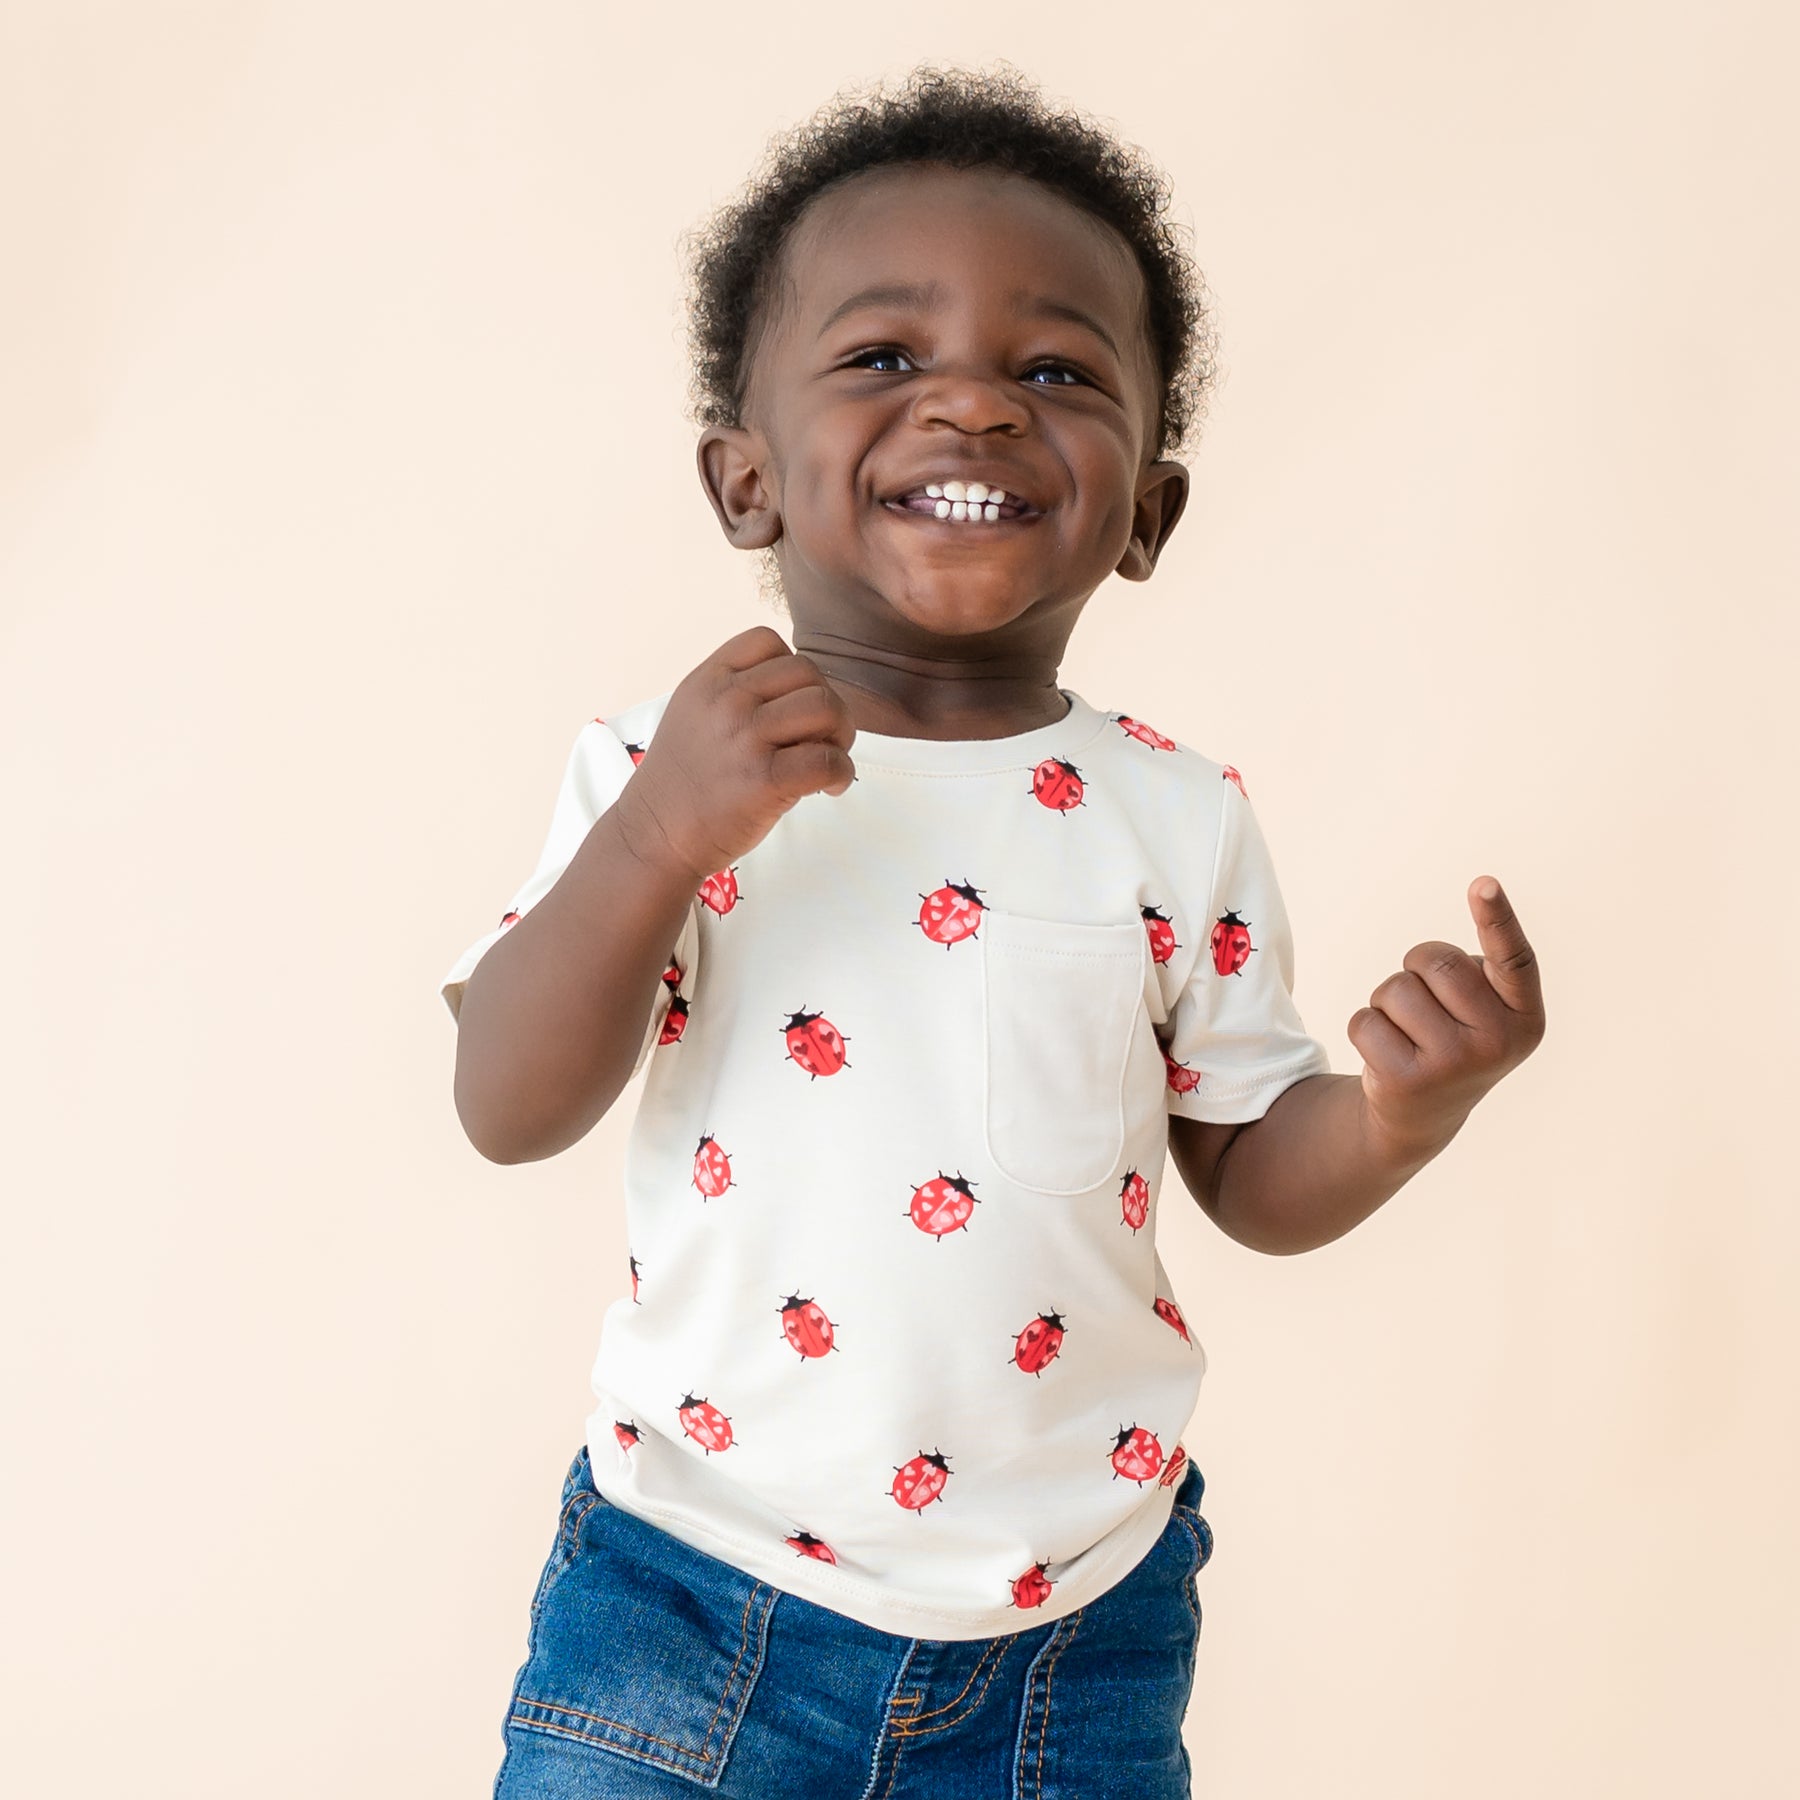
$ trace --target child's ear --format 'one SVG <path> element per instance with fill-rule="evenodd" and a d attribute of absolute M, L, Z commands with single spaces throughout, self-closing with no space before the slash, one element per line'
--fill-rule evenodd
<path fill-rule="evenodd" d="M 1140 480 L 1140 489 L 1134 510 L 1132 538 L 1116 572 L 1126 579 L 1141 581 L 1148 579 L 1163 548 L 1185 508 L 1189 491 L 1189 475 L 1185 466 L 1175 461 L 1162 460 L 1151 463 Z"/>
<path fill-rule="evenodd" d="M 763 473 L 768 464 L 768 447 L 760 433 L 745 428 L 710 426 L 701 434 L 696 451 L 698 469 L 704 489 L 729 542 L 738 549 L 761 550 L 773 545 L 781 536 L 781 517 Z"/>

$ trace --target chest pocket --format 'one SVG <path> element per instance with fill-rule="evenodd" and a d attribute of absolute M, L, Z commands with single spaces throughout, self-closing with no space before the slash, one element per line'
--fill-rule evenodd
<path fill-rule="evenodd" d="M 1127 1064 L 1144 998 L 1148 944 L 1142 921 L 1082 925 L 1012 914 L 989 908 L 982 914 L 985 1122 L 988 1155 L 1005 1178 L 1047 1195 L 1087 1193 L 1116 1170 L 1125 1144 L 1125 1089 Z"/>

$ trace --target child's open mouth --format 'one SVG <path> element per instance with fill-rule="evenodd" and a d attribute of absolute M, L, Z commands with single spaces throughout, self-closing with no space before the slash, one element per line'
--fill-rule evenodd
<path fill-rule="evenodd" d="M 1000 523 L 1041 517 L 1037 510 L 1014 494 L 978 481 L 949 480 L 921 485 L 883 503 L 890 508 L 929 519 L 951 523 Z"/>

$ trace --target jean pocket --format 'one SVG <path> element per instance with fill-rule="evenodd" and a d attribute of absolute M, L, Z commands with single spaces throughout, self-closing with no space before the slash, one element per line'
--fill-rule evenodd
<path fill-rule="evenodd" d="M 530 1656 L 516 1687 L 506 1729 L 556 1739 L 567 1753 L 623 1757 L 685 1778 L 704 1788 L 720 1785 L 738 1728 L 765 1660 L 769 1618 L 778 1590 L 702 1553 L 578 1485 L 564 1508 L 564 1522 L 537 1604 Z"/>
<path fill-rule="evenodd" d="M 536 1617 L 556 1580 L 571 1566 L 579 1552 L 582 1527 L 588 1514 L 594 1507 L 606 1504 L 591 1484 L 589 1451 L 584 1443 L 573 1459 L 563 1485 L 556 1536 L 540 1576 L 531 1604 L 531 1615 Z"/>
<path fill-rule="evenodd" d="M 1116 1170 L 1124 1149 L 1127 1064 L 1144 1009 L 1148 941 L 1141 920 L 1091 925 L 1034 918 L 989 908 L 983 913 L 981 941 L 984 991 L 984 1118 L 988 1156 L 1003 1177 L 1040 1193 L 1061 1196 L 1088 1192 Z"/>

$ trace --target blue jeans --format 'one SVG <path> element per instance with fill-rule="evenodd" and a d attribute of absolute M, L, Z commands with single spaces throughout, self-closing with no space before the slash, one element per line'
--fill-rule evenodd
<path fill-rule="evenodd" d="M 737 1800 L 1188 1800 L 1191 1769 L 1180 1731 L 1191 1693 L 1201 1616 L 1196 1577 L 1212 1551 L 1212 1532 L 1198 1510 L 1204 1478 L 1190 1462 L 1165 1531 L 1142 1561 L 1099 1599 L 1058 1620 L 997 1637 L 962 1641 L 912 1639 L 883 1632 L 751 1577 L 606 1501 L 593 1489 L 585 1445 L 568 1470 L 556 1538 L 532 1603 L 528 1656 L 515 1681 L 494 1800 L 608 1800 L 614 1796 L 693 1800 L 706 1791 Z"/>

